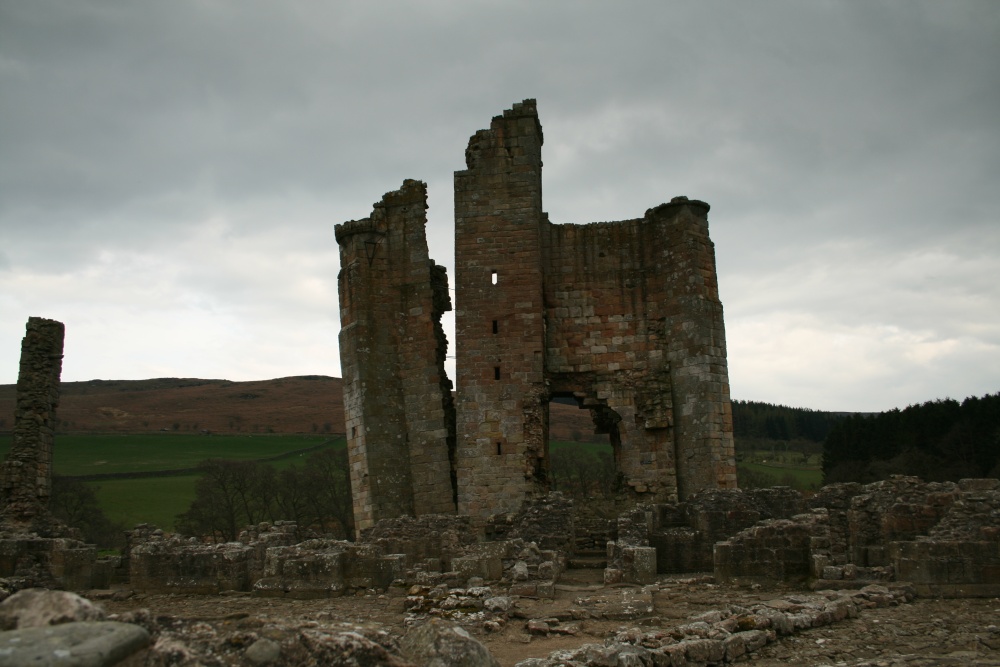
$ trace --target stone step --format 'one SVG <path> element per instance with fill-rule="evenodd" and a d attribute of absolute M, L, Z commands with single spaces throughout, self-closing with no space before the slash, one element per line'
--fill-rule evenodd
<path fill-rule="evenodd" d="M 578 554 L 568 559 L 567 564 L 568 569 L 603 569 L 607 567 L 607 559 L 605 555 L 595 556 L 582 556 Z"/>

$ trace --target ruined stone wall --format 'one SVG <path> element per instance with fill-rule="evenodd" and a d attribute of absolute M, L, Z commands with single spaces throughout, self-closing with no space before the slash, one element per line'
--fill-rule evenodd
<path fill-rule="evenodd" d="M 765 489 L 705 489 L 680 503 L 643 505 L 620 516 L 618 520 L 618 541 L 623 546 L 648 546 L 655 549 L 655 570 L 660 573 L 704 572 L 713 568 L 713 548 L 716 544 L 763 520 L 787 519 L 801 512 L 804 506 L 801 494 L 786 486 Z"/>
<path fill-rule="evenodd" d="M 477 516 L 517 510 L 526 497 L 547 490 L 547 394 L 544 379 L 544 349 L 541 178 L 542 133 L 533 100 L 528 100 L 494 118 L 489 129 L 473 135 L 466 152 L 467 169 L 455 173 L 455 204 L 457 383 L 457 475 L 459 512 Z"/>
<path fill-rule="evenodd" d="M 3 521 L 5 527 L 37 532 L 46 536 L 59 532 L 59 526 L 48 514 L 48 502 L 51 491 L 52 455 L 57 408 L 59 401 L 64 335 L 64 325 L 56 321 L 32 316 L 26 324 L 26 334 L 22 341 L 12 446 L 0 472 L 0 490 L 3 506 Z"/>
<path fill-rule="evenodd" d="M 541 206 L 542 133 L 534 100 L 524 100 L 472 137 L 466 153 L 467 170 L 455 173 L 458 403 L 456 460 L 459 511 L 475 515 L 516 510 L 523 501 L 546 490 L 548 401 L 555 396 L 574 396 L 582 406 L 592 410 L 598 429 L 609 433 L 619 470 L 635 495 L 652 500 L 672 501 L 705 488 L 735 488 L 736 481 L 725 342 L 712 242 L 708 238 L 707 204 L 680 197 L 648 211 L 642 219 L 584 225 L 551 225 Z"/>
<path fill-rule="evenodd" d="M 356 528 L 359 532 L 383 518 L 454 512 L 451 456 L 454 443 L 454 418 L 450 383 L 444 370 L 446 346 L 440 323 L 441 314 L 450 308 L 445 271 L 429 259 L 426 241 L 426 185 L 407 179 L 400 190 L 387 193 L 369 218 L 344 223 L 335 227 L 341 255 L 339 282 L 342 327 L 340 341 L 344 389 L 344 404 Z"/>
<path fill-rule="evenodd" d="M 584 406 L 608 412 L 617 466 L 636 493 L 657 501 L 677 500 L 704 488 L 735 488 L 734 454 L 724 331 L 716 275 L 713 245 L 708 237 L 707 204 L 680 197 L 650 210 L 640 219 L 582 225 L 547 225 L 545 238 L 546 374 L 552 393 L 576 395 Z"/>
<path fill-rule="evenodd" d="M 840 484 L 822 488 L 808 503 L 812 511 L 786 519 L 763 521 L 715 544 L 714 557 L 715 576 L 719 581 L 740 583 L 787 581 L 811 577 L 816 588 L 859 586 L 871 581 L 906 581 L 921 595 L 957 596 L 995 596 L 1000 593 L 1000 481 L 993 479 L 966 479 L 959 482 L 926 483 L 914 477 L 897 476 L 865 485 Z"/>
<path fill-rule="evenodd" d="M 680 197 L 647 211 L 642 219 L 585 225 L 551 225 L 542 209 L 541 152 L 543 137 L 534 99 L 509 108 L 468 141 L 466 169 L 455 173 L 457 405 L 453 406 L 443 366 L 446 344 L 439 315 L 450 307 L 444 270 L 427 259 L 425 228 L 426 191 L 424 184 L 407 180 L 401 189 L 387 194 L 370 217 L 337 226 L 340 247 L 341 353 L 356 521 L 359 532 L 383 518 L 454 511 L 477 517 L 518 510 L 525 501 L 548 492 L 548 404 L 555 397 L 572 396 L 592 412 L 598 431 L 609 433 L 619 473 L 638 498 L 672 502 L 705 488 L 735 488 L 736 480 L 725 342 L 713 247 L 708 235 L 707 204 Z"/>

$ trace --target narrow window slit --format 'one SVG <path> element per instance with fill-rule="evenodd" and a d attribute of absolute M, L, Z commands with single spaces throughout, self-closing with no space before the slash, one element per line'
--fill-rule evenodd
<path fill-rule="evenodd" d="M 493 285 L 497 285 L 498 283 L 498 273 L 496 270 L 492 270 L 494 271 L 491 271 L 491 281 Z"/>
<path fill-rule="evenodd" d="M 492 323 L 492 333 L 497 335 L 498 331 L 498 320 L 493 320 Z"/>
<path fill-rule="evenodd" d="M 502 443 L 497 441 L 496 446 L 496 451 L 497 455 L 502 455 Z"/>
<path fill-rule="evenodd" d="M 500 367 L 498 366 L 494 368 L 494 379 L 499 381 L 500 377 Z"/>

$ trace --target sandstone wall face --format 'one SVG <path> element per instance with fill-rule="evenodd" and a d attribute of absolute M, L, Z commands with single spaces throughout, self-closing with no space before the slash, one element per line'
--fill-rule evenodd
<path fill-rule="evenodd" d="M 477 515 L 516 510 L 526 498 L 541 494 L 547 486 L 547 401 L 558 396 L 571 396 L 593 413 L 596 426 L 610 435 L 619 472 L 638 497 L 669 502 L 706 488 L 735 488 L 736 481 L 724 329 L 712 242 L 708 237 L 707 204 L 681 197 L 647 211 L 641 219 L 583 225 L 551 225 L 541 203 L 542 133 L 534 100 L 526 100 L 492 120 L 491 127 L 472 136 L 466 153 L 467 169 L 455 174 L 457 388 L 457 471 L 459 512 Z"/>
<path fill-rule="evenodd" d="M 426 241 L 426 185 L 407 179 L 400 190 L 387 193 L 368 218 L 336 226 L 342 266 L 339 278 L 342 329 L 340 341 L 344 385 L 344 403 L 356 527 L 359 532 L 384 518 L 454 512 L 451 453 L 454 446 L 454 421 L 450 382 L 443 368 L 447 345 L 439 319 L 451 307 L 444 270 L 429 259 Z"/>
<path fill-rule="evenodd" d="M 533 101 L 529 100 L 493 119 L 490 129 L 475 133 L 466 152 L 467 170 L 455 173 L 455 249 L 456 255 L 457 423 L 458 445 L 456 459 L 459 512 L 476 516 L 517 510 L 526 497 L 547 490 L 547 395 L 544 372 L 545 325 L 544 318 L 543 231 L 544 221 L 541 205 L 541 159 L 542 133 Z"/>
<path fill-rule="evenodd" d="M 546 377 L 551 394 L 574 395 L 582 404 L 605 416 L 619 470 L 636 493 L 660 500 L 680 499 L 705 488 L 735 488 L 731 414 L 722 309 L 718 294 L 713 245 L 708 237 L 707 204 L 681 197 L 650 210 L 641 219 L 583 225 L 546 225 L 545 265 Z"/>

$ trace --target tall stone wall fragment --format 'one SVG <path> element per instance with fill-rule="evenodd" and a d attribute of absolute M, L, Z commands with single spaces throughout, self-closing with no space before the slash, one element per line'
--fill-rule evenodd
<path fill-rule="evenodd" d="M 470 140 L 466 153 L 467 169 L 455 173 L 456 329 L 457 369 L 457 446 L 456 461 L 459 512 L 477 516 L 518 510 L 525 497 L 547 491 L 547 395 L 544 372 L 545 349 L 543 243 L 545 217 L 542 211 L 541 156 L 542 132 L 533 100 L 528 100 L 494 118 L 489 129 L 477 132 Z"/>
<path fill-rule="evenodd" d="M 426 241 L 426 184 L 408 179 L 399 190 L 387 193 L 369 218 L 346 222 L 336 227 L 341 259 L 339 285 L 341 323 L 340 344 L 344 385 L 344 404 L 356 529 L 359 533 L 382 518 L 455 512 L 451 462 L 454 446 L 454 413 L 450 382 L 444 369 L 447 344 L 440 322 L 443 312 L 451 309 L 445 270 L 429 259 Z"/>
<path fill-rule="evenodd" d="M 22 341 L 12 446 L 0 472 L 0 493 L 2 497 L 2 520 L 5 527 L 49 536 L 60 532 L 61 526 L 49 515 L 48 508 L 52 477 L 52 452 L 56 422 L 56 411 L 59 401 L 64 335 L 64 325 L 56 321 L 32 316 L 26 324 L 26 334 Z"/>

